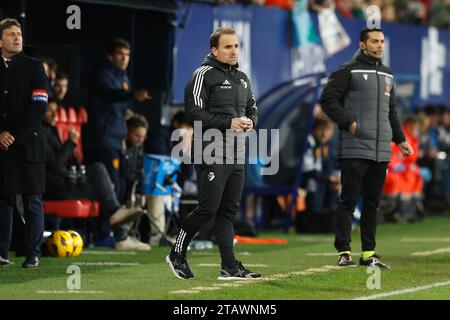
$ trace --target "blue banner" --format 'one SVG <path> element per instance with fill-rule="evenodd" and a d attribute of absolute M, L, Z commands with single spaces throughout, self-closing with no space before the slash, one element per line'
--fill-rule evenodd
<path fill-rule="evenodd" d="M 184 28 L 177 28 L 175 48 L 176 55 L 175 59 L 173 97 L 174 102 L 182 102 L 184 98 L 184 87 L 190 78 L 194 70 L 200 66 L 205 56 L 210 52 L 209 43 L 209 36 L 217 26 L 232 26 L 237 32 L 241 43 L 240 62 L 240 69 L 249 75 L 253 91 L 257 97 L 269 91 L 276 85 L 292 79 L 289 44 L 289 13 L 284 10 L 254 6 L 227 5 L 215 6 L 196 4 L 191 4 L 188 10 Z"/>
<path fill-rule="evenodd" d="M 329 56 L 320 44 L 298 47 L 298 40 L 293 42 L 293 19 L 290 12 L 272 7 L 229 5 L 214 6 L 202 4 L 192 4 L 180 8 L 180 12 L 186 18 L 183 28 L 177 28 L 175 48 L 175 60 L 173 90 L 173 102 L 183 103 L 184 88 L 193 71 L 198 68 L 209 51 L 209 36 L 217 26 L 230 26 L 236 29 L 241 42 L 240 67 L 250 78 L 257 99 L 282 83 L 306 75 L 325 71 L 329 74 L 351 58 L 359 47 L 359 31 L 365 27 L 365 20 L 338 18 L 351 40 L 350 44 L 342 50 Z M 450 33 L 433 28 L 381 23 L 385 32 L 386 46 L 384 63 L 394 71 L 399 97 L 408 99 L 413 107 L 422 107 L 431 103 L 444 105 L 450 108 L 450 90 L 444 90 L 450 87 Z M 317 15 L 310 12 L 313 27 L 319 31 Z"/>

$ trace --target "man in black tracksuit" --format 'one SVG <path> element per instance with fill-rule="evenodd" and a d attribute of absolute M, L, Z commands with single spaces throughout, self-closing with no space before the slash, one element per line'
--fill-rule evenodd
<path fill-rule="evenodd" d="M 351 221 L 357 200 L 362 192 L 363 198 L 363 206 L 360 223 L 361 227 L 362 255 L 359 261 L 361 265 L 389 268 L 386 264 L 381 262 L 375 252 L 376 217 L 382 188 L 385 180 L 387 166 L 390 159 L 390 146 L 391 140 L 399 145 L 401 151 L 404 157 L 413 153 L 412 148 L 406 141 L 400 126 L 395 106 L 394 83 L 392 71 L 382 64 L 384 45 L 384 36 L 382 29 L 363 29 L 360 35 L 360 49 L 354 59 L 345 64 L 331 75 L 328 82 L 321 95 L 320 102 L 324 111 L 340 127 L 338 153 L 341 170 L 342 191 L 337 208 L 335 247 L 339 253 L 338 266 L 356 266 L 351 257 Z"/>
<path fill-rule="evenodd" d="M 251 90 L 248 77 L 237 69 L 238 47 L 238 38 L 234 30 L 227 28 L 219 28 L 210 36 L 210 44 L 211 52 L 205 59 L 201 67 L 196 70 L 185 89 L 185 106 L 188 119 L 194 123 L 194 155 L 198 154 L 197 144 L 204 149 L 211 144 L 207 141 L 203 141 L 202 136 L 197 134 L 195 129 L 197 122 L 200 122 L 203 130 L 212 129 L 220 130 L 223 136 L 233 130 L 240 140 L 244 137 L 244 132 L 253 129 L 256 125 L 258 120 L 256 102 Z M 241 262 L 235 260 L 233 252 L 233 240 L 234 236 L 233 219 L 238 211 L 244 183 L 244 164 L 237 162 L 237 154 L 243 155 L 242 149 L 234 147 L 232 154 L 226 152 L 232 144 L 224 137 L 222 149 L 215 148 L 216 154 L 211 156 L 218 160 L 210 165 L 205 157 L 200 163 L 195 155 L 194 160 L 198 183 L 199 204 L 182 222 L 182 227 L 175 244 L 166 260 L 175 276 L 180 279 L 186 279 L 194 277 L 186 261 L 186 252 L 190 241 L 204 223 L 215 217 L 215 230 L 222 261 L 222 267 L 218 280 L 240 280 L 260 278 L 261 274 L 250 271 L 243 266 Z"/>

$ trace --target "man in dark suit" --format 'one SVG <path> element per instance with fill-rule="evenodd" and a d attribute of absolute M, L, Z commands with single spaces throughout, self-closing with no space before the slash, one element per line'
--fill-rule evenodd
<path fill-rule="evenodd" d="M 12 231 L 13 208 L 21 194 L 23 201 L 23 214 L 25 222 L 25 247 L 26 261 L 21 265 L 25 268 L 38 267 L 41 254 L 40 248 L 44 229 L 44 221 L 42 195 L 45 191 L 45 144 L 42 134 L 41 120 L 47 106 L 48 98 L 48 81 L 42 63 L 23 54 L 21 26 L 16 19 L 5 19 L 0 22 L 0 43 L 2 56 L 0 60 L 0 265 L 9 265 L 8 252 L 10 246 Z"/>

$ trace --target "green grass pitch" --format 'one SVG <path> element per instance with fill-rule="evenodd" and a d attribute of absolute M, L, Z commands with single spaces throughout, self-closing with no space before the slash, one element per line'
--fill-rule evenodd
<path fill-rule="evenodd" d="M 56 258 L 44 257 L 38 270 L 22 269 L 21 264 L 24 258 L 10 257 L 15 264 L 0 269 L 0 299 L 136 299 L 201 300 L 278 299 L 285 300 L 374 298 L 377 294 L 379 299 L 450 299 L 450 217 L 429 217 L 423 223 L 410 225 L 397 225 L 387 224 L 379 226 L 377 237 L 377 252 L 392 269 L 382 270 L 379 278 L 375 282 L 376 273 L 368 273 L 366 267 L 336 268 L 337 257 L 334 253 L 332 234 L 261 233 L 260 237 L 275 237 L 288 239 L 288 245 L 262 245 L 238 244 L 235 248 L 236 257 L 251 269 L 263 273 L 263 280 L 233 282 L 216 280 L 219 270 L 219 254 L 216 246 L 211 250 L 190 250 L 187 257 L 196 278 L 182 281 L 173 276 L 164 260 L 170 247 L 154 247 L 148 252 L 119 253 L 112 250 L 86 249 L 78 258 Z M 69 265 L 79 265 L 81 289 L 69 290 L 67 284 L 73 274 L 67 273 Z M 357 260 L 360 249 L 359 231 L 352 234 L 354 259 Z M 367 282 L 380 285 L 379 289 L 368 289 Z"/>

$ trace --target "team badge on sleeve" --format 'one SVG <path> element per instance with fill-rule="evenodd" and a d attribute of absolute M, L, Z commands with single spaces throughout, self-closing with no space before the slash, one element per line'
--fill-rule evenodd
<path fill-rule="evenodd" d="M 244 87 L 246 90 L 247 88 L 247 83 L 244 79 L 240 79 L 241 83 Z"/>
<path fill-rule="evenodd" d="M 47 103 L 48 101 L 48 95 L 47 90 L 41 89 L 36 89 L 32 91 L 32 95 L 31 98 L 32 102 L 42 102 Z"/>

